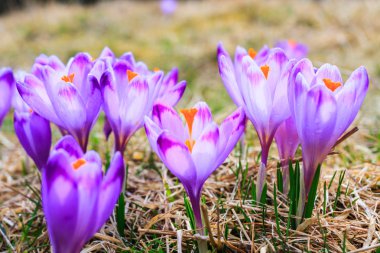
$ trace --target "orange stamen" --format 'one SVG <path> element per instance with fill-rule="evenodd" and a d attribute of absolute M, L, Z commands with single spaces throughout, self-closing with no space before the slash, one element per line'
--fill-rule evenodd
<path fill-rule="evenodd" d="M 33 112 L 34 111 L 30 108 L 29 107 L 28 111 L 31 115 Z"/>
<path fill-rule="evenodd" d="M 264 65 L 260 67 L 266 79 L 268 78 L 268 75 L 270 68 L 268 65 Z"/>
<path fill-rule="evenodd" d="M 288 43 L 291 48 L 295 48 L 297 45 L 297 41 L 290 39 L 289 38 Z"/>
<path fill-rule="evenodd" d="M 325 82 L 326 87 L 330 89 L 330 90 L 334 92 L 336 89 L 342 85 L 340 82 L 335 82 L 331 81 L 331 79 L 326 78 L 324 79 L 323 80 L 324 84 Z"/>
<path fill-rule="evenodd" d="M 192 133 L 192 129 L 194 118 L 196 114 L 199 111 L 195 108 L 190 108 L 192 109 L 181 109 L 180 111 L 183 115 L 186 121 L 188 127 L 190 138 L 191 138 Z"/>
<path fill-rule="evenodd" d="M 67 83 L 73 83 L 73 82 L 75 75 L 74 73 L 73 73 L 69 75 L 65 75 L 61 77 L 61 81 L 62 80 Z"/>
<path fill-rule="evenodd" d="M 257 53 L 253 48 L 249 48 L 248 53 L 249 57 L 250 56 L 253 60 L 257 54 Z"/>
<path fill-rule="evenodd" d="M 128 81 L 130 81 L 137 76 L 138 76 L 138 73 L 128 70 L 127 71 Z"/>
<path fill-rule="evenodd" d="M 153 70 L 155 72 L 157 72 L 161 70 L 157 67 L 154 67 Z"/>
<path fill-rule="evenodd" d="M 79 159 L 72 163 L 72 166 L 74 169 L 75 170 L 79 169 L 82 165 L 86 164 L 86 160 L 82 158 Z"/>
<path fill-rule="evenodd" d="M 185 144 L 189 150 L 190 152 L 191 154 L 192 152 L 192 150 L 195 144 L 195 140 L 191 139 L 187 139 L 185 142 Z"/>

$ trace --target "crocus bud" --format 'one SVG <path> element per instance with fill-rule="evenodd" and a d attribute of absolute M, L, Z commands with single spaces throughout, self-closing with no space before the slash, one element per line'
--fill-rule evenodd
<path fill-rule="evenodd" d="M 36 165 L 40 171 L 45 166 L 48 159 L 50 150 L 52 137 L 51 136 L 51 130 L 49 121 L 43 118 L 36 113 L 26 107 L 24 111 L 16 109 L 14 113 L 14 126 L 15 132 L 22 146 L 25 150 L 28 155 L 32 158 Z"/>
<path fill-rule="evenodd" d="M 5 117 L 10 109 L 12 102 L 12 98 L 14 90 L 15 82 L 14 76 L 12 70 L 9 68 L 3 68 L 5 69 L 0 69 L 0 90 L 1 88 L 0 97 L 0 128 Z"/>

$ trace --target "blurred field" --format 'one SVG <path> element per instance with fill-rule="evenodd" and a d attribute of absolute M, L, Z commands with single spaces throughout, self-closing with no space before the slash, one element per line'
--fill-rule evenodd
<path fill-rule="evenodd" d="M 338 65 L 345 75 L 344 80 L 356 68 L 363 64 L 368 69 L 371 80 L 370 91 L 356 123 L 360 131 L 338 148 L 340 155 L 329 158 L 324 169 L 324 179 L 331 179 L 333 171 L 349 168 L 348 182 L 358 188 L 363 187 L 363 203 L 375 213 L 379 214 L 380 142 L 380 52 L 378 48 L 380 44 L 380 1 L 300 1 L 290 0 L 282 1 L 208 0 L 180 2 L 177 11 L 170 18 L 161 14 L 158 1 L 116 1 L 104 2 L 88 7 L 73 5 L 50 4 L 44 7 L 32 7 L 0 17 L 0 66 L 10 66 L 17 70 L 29 70 L 34 60 L 40 53 L 55 54 L 65 61 L 79 51 L 87 51 L 95 58 L 106 45 L 119 55 L 126 51 L 133 51 L 137 60 L 145 61 L 151 68 L 156 66 L 164 70 L 177 66 L 180 71 L 180 78 L 188 81 L 189 86 L 179 107 L 186 106 L 200 100 L 207 100 L 218 120 L 235 108 L 220 80 L 216 59 L 216 45 L 221 40 L 232 55 L 237 45 L 258 49 L 265 44 L 272 46 L 277 39 L 294 39 L 309 45 L 310 57 L 317 66 L 327 62 Z M 10 226 L 5 219 L 22 227 L 32 218 L 36 222 L 31 202 L 26 198 L 35 195 L 25 185 L 26 183 L 38 188 L 37 172 L 27 172 L 23 179 L 20 160 L 22 153 L 18 144 L 10 150 L 6 145 L 1 148 L 0 183 L 7 187 L 0 186 L 0 218 L 10 232 L 16 230 L 18 234 L 9 235 L 18 252 L 47 252 L 47 235 L 45 230 L 38 235 L 36 241 L 26 243 L 25 231 Z M 141 169 L 149 165 L 146 158 L 143 162 L 136 158 L 140 153 L 147 154 L 148 146 L 142 131 L 131 143 L 127 158 L 133 167 L 127 193 L 132 203 L 144 206 L 137 217 L 130 220 L 132 232 L 137 228 L 132 226 L 144 227 L 155 214 L 169 212 L 173 203 L 162 208 L 158 206 L 165 198 L 161 177 L 152 175 L 152 169 L 147 172 Z M 341 244 L 343 231 L 347 231 L 350 250 L 378 243 L 380 239 L 380 223 L 378 215 L 373 217 L 375 224 L 370 228 L 371 221 L 358 206 L 345 220 L 325 219 L 333 225 L 335 233 L 330 231 L 332 252 L 344 251 L 334 244 Z M 213 191 L 226 190 L 235 190 L 231 170 L 222 167 L 208 182 L 205 193 L 213 208 L 217 200 Z M 112 223 L 102 234 L 108 238 L 99 236 L 92 243 L 94 251 L 107 252 L 130 250 L 112 231 Z M 321 235 L 318 231 L 318 223 L 302 236 L 309 238 L 310 251 L 314 252 L 321 248 L 322 242 L 317 240 Z M 248 143 L 252 147 L 248 151 L 250 166 L 254 166 L 254 156 L 258 150 L 258 142 L 249 126 Z M 143 237 L 137 244 L 142 251 L 154 250 L 153 242 L 160 236 Z M 4 125 L 6 137 L 16 143 L 15 137 L 11 135 L 12 125 L 10 117 Z M 93 140 L 102 141 L 100 124 L 96 129 Z M 167 221 L 156 226 L 157 230 L 172 228 Z M 144 190 L 147 186 L 140 185 L 148 179 L 152 190 L 148 195 Z M 177 185 L 172 190 L 177 193 L 176 199 L 182 199 L 182 193 Z M 257 250 L 268 242 L 260 240 L 253 248 Z M 341 199 L 344 211 L 347 203 L 352 203 L 352 199 Z M 9 196 L 22 191 L 27 197 L 18 194 L 11 202 Z M 173 215 L 184 216 L 183 210 L 177 208 Z M 0 251 L 8 249 L 5 242 L 0 242 Z M 361 229 L 351 231 L 348 227 L 352 223 Z M 227 177 L 225 186 L 219 184 L 218 179 Z M 43 224 L 40 209 L 37 224 Z M 164 249 L 169 237 L 162 237 Z M 278 157 L 273 146 L 272 157 Z M 135 221 L 145 215 L 147 220 Z M 176 184 L 162 176 L 172 185 Z M 255 171 L 251 170 L 250 175 L 255 175 Z"/>

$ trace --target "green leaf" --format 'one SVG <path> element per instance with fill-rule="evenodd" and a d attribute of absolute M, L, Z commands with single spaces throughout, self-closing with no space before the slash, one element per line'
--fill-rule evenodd
<path fill-rule="evenodd" d="M 283 193 L 283 177 L 281 169 L 281 164 L 279 163 L 277 163 L 277 180 L 278 190 Z"/>
<path fill-rule="evenodd" d="M 116 210 L 116 216 L 117 228 L 118 232 L 121 237 L 125 237 L 125 202 L 124 193 L 122 192 L 119 197 L 118 202 L 118 204 Z"/>
<path fill-rule="evenodd" d="M 317 192 L 320 175 L 320 173 L 321 165 L 318 165 L 317 169 L 314 176 L 311 186 L 308 196 L 308 199 L 305 207 L 304 218 L 310 218 L 313 210 Z"/>
<path fill-rule="evenodd" d="M 252 198 L 253 202 L 253 206 L 256 206 L 257 205 L 257 201 L 256 196 L 257 196 L 256 193 L 256 185 L 254 181 L 255 180 L 252 180 L 251 193 Z"/>
<path fill-rule="evenodd" d="M 190 202 L 187 196 L 184 196 L 184 201 L 185 209 L 188 219 L 189 217 L 190 223 L 191 228 L 195 234 L 196 228 L 195 219 L 193 210 Z"/>
<path fill-rule="evenodd" d="M 260 203 L 263 207 L 266 203 L 267 197 L 267 183 L 265 183 L 263 187 L 262 194 L 260 199 Z"/>
<path fill-rule="evenodd" d="M 342 185 L 346 170 L 345 172 L 345 170 L 341 172 L 339 176 L 339 180 L 336 196 L 334 201 L 333 210 L 335 212 L 337 205 L 338 199 L 341 194 L 341 185 Z"/>
<path fill-rule="evenodd" d="M 119 197 L 116 209 L 116 218 L 117 228 L 118 232 L 121 237 L 125 237 L 125 222 L 126 224 L 125 217 L 125 203 L 124 190 L 125 190 L 127 186 L 128 174 L 129 168 L 127 164 L 126 166 L 126 172 L 125 185 Z"/>
<path fill-rule="evenodd" d="M 274 206 L 275 215 L 276 229 L 278 234 L 282 241 L 282 236 L 280 228 L 280 218 L 278 213 L 277 194 L 276 184 L 274 184 L 274 198 L 273 196 Z"/>
<path fill-rule="evenodd" d="M 327 189 L 327 185 L 325 180 L 324 185 L 324 194 L 323 209 L 323 215 L 327 214 L 326 213 L 327 201 L 327 193 L 328 195 Z"/>

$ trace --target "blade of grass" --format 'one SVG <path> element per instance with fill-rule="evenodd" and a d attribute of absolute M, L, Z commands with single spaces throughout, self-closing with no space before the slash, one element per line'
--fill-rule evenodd
<path fill-rule="evenodd" d="M 341 172 L 340 171 L 339 180 L 336 196 L 334 202 L 333 208 L 333 212 L 335 212 L 337 205 L 338 199 L 341 194 L 341 185 L 342 185 L 346 170 L 345 172 L 345 170 Z M 334 216 L 334 213 L 333 214 Z"/>
<path fill-rule="evenodd" d="M 277 180 L 278 190 L 283 193 L 283 177 L 281 169 L 281 164 L 279 163 L 281 162 L 277 163 Z"/>
<path fill-rule="evenodd" d="M 304 218 L 310 218 L 313 210 L 316 197 L 316 193 L 317 193 L 320 174 L 321 165 L 318 165 L 317 169 L 314 176 L 310 189 L 305 207 Z"/>

